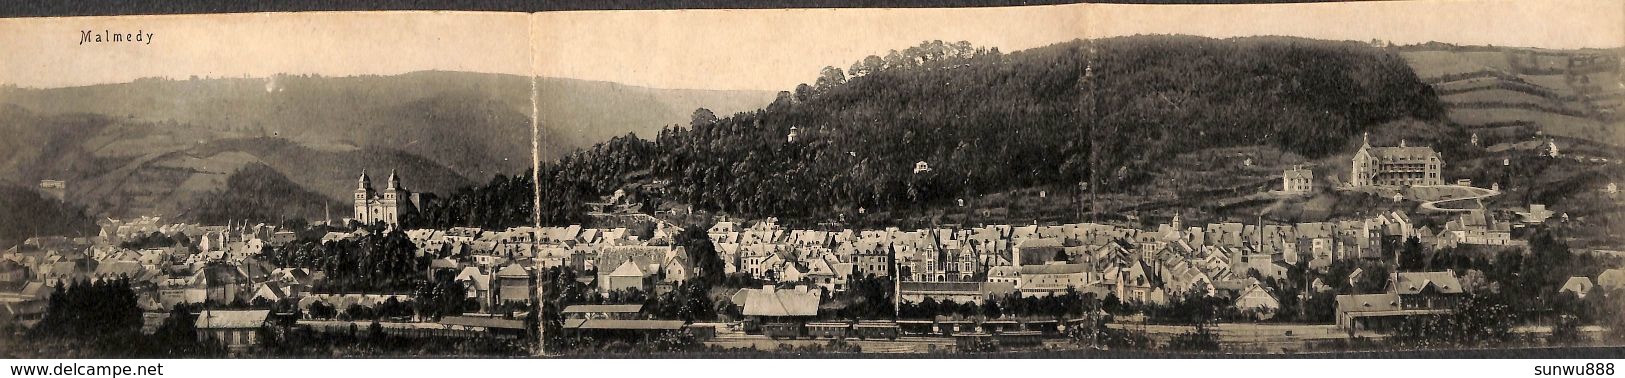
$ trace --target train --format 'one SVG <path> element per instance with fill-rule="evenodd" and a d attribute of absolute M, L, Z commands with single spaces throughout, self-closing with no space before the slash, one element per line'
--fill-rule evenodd
<path fill-rule="evenodd" d="M 857 321 L 812 321 L 808 322 L 786 321 L 756 323 L 748 320 L 745 329 L 749 332 L 756 332 L 774 339 L 849 339 L 872 340 L 883 339 L 894 340 L 901 336 L 942 337 L 953 337 L 960 334 L 998 336 L 1008 334 L 1014 337 L 998 337 L 999 339 L 1014 338 L 1023 339 L 1023 345 L 1030 338 L 1058 337 L 1066 326 L 1055 320 L 1018 321 L 1008 320 L 994 320 L 977 322 L 966 320 L 935 321 L 931 320 L 905 320 L 901 321 L 879 320 Z"/>
<path fill-rule="evenodd" d="M 832 322 L 782 323 L 763 323 L 759 325 L 760 333 L 774 339 L 796 339 L 800 338 L 821 339 L 845 339 L 874 340 L 882 339 L 891 340 L 897 339 L 902 333 L 897 323 L 890 321 L 836 321 Z"/>

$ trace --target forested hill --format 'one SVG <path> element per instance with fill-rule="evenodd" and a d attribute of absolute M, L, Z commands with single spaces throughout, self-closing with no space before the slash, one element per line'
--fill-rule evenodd
<path fill-rule="evenodd" d="M 784 94 L 767 109 L 716 119 L 699 110 L 690 126 L 665 129 L 652 141 L 622 136 L 543 167 L 543 218 L 560 223 L 579 216 L 580 201 L 627 187 L 652 204 L 654 197 L 744 216 L 810 220 L 834 219 L 834 213 L 866 207 L 870 212 L 946 204 L 958 197 L 1042 185 L 1074 185 L 1088 176 L 1090 148 L 1099 148 L 1101 188 L 1110 192 L 1143 182 L 1145 169 L 1176 153 L 1217 147 L 1268 145 L 1316 158 L 1342 150 L 1363 131 L 1383 122 L 1409 118 L 1435 123 L 1443 113 L 1436 97 L 1397 55 L 1361 43 L 1279 38 L 1214 39 L 1173 36 L 1137 36 L 1094 41 L 1092 59 L 1089 42 L 1075 41 L 1006 54 L 961 43 L 932 42 L 854 63 L 849 70 L 826 68 L 817 82 Z M 1086 63 L 1093 61 L 1091 80 L 1083 80 Z M 931 170 L 916 174 L 916 162 L 925 162 Z M 788 140 L 793 126 L 799 136 Z"/>

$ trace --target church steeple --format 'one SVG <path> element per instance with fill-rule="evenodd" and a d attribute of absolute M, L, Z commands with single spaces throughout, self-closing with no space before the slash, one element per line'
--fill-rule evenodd
<path fill-rule="evenodd" d="M 399 179 L 394 169 L 391 169 L 391 172 L 388 178 L 387 186 L 386 190 L 397 190 L 401 187 Z"/>
<path fill-rule="evenodd" d="M 357 190 L 362 191 L 368 191 L 372 190 L 370 179 L 364 168 L 358 180 L 358 186 Z"/>

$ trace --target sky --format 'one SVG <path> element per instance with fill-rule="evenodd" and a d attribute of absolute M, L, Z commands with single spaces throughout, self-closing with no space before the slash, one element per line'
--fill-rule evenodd
<path fill-rule="evenodd" d="M 891 49 L 901 50 L 927 40 L 968 41 L 978 46 L 997 47 L 1006 52 L 1083 38 L 1085 31 L 1083 6 L 1075 5 L 1002 8 L 910 9 L 687 10 L 681 11 L 603 11 L 539 13 L 536 18 L 537 71 L 539 75 L 608 81 L 659 88 L 789 90 L 799 83 L 814 81 L 821 68 L 829 65 L 844 69 L 867 55 L 883 56 Z"/>
<path fill-rule="evenodd" d="M 1443 1 L 1372 1 L 1368 2 L 1253 5 L 1154 6 L 1132 5 L 1101 5 L 1092 7 L 1090 14 L 1091 34 L 1095 36 L 1117 36 L 1139 34 L 1190 34 L 1214 37 L 1265 35 L 1283 35 L 1322 39 L 1366 41 L 1380 39 L 1398 44 L 1411 44 L 1435 41 L 1464 45 L 1486 45 L 1569 49 L 1590 47 L 1609 48 L 1625 46 L 1625 0 L 1470 0 Z"/>
<path fill-rule="evenodd" d="M 1069 5 L 997 8 L 614 11 L 519 13 L 430 12 L 312 13 L 0 19 L 0 43 L 8 55 L 0 61 L 0 83 L 35 88 L 126 82 L 143 77 L 262 77 L 280 73 L 340 76 L 446 70 L 578 78 L 661 88 L 783 90 L 814 80 L 822 66 L 847 67 L 857 59 L 911 46 L 925 40 L 964 41 L 1009 52 L 1082 38 L 1143 34 L 1188 34 L 1214 37 L 1281 35 L 1344 40 L 1386 40 L 1401 44 L 1435 41 L 1463 44 L 1564 48 L 1625 46 L 1625 0 L 1430 0 L 1339 3 L 1252 5 Z M 151 44 L 78 44 L 82 30 L 155 33 Z"/>
<path fill-rule="evenodd" d="M 537 14 L 538 74 L 546 76 L 579 78 L 669 88 L 787 90 L 815 79 L 822 66 L 846 67 L 869 54 L 884 56 L 888 49 L 900 50 L 924 40 L 967 41 L 1007 52 L 1082 38 L 1150 34 L 1184 34 L 1215 37 L 1282 35 L 1327 39 L 1366 41 L 1380 39 L 1402 44 L 1438 41 L 1460 44 L 1561 48 L 1625 46 L 1625 0 L 1426 1 L 1248 5 L 1118 5 L 1090 4 L 1005 8 L 941 9 L 865 9 L 562 12 Z"/>
<path fill-rule="evenodd" d="M 248 14 L 0 19 L 0 46 L 4 46 L 4 58 L 0 60 L 0 83 L 29 87 L 55 87 L 127 82 L 144 77 L 265 77 L 281 73 L 344 76 L 374 74 L 386 75 L 431 69 L 528 75 L 531 71 L 529 44 L 529 14 L 505 13 L 439 12 L 378 12 L 366 14 L 336 13 L 270 13 Z M 80 44 L 82 30 L 153 33 L 152 43 L 126 43 Z"/>

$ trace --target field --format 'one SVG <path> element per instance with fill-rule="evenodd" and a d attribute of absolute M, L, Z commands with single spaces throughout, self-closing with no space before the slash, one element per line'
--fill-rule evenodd
<path fill-rule="evenodd" d="M 1452 122 L 1482 131 L 1526 137 L 1537 131 L 1550 135 L 1575 138 L 1617 146 L 1625 146 L 1625 122 L 1614 114 L 1622 108 L 1614 93 L 1625 88 L 1617 61 L 1607 59 L 1612 52 L 1535 50 L 1505 48 L 1492 51 L 1457 51 L 1451 50 L 1407 51 L 1400 53 L 1421 79 L 1432 84 L 1449 110 L 1448 118 Z M 1599 60 L 1608 63 L 1570 67 L 1569 57 L 1600 55 L 1605 57 Z M 1512 126 L 1528 126 L 1524 129 L 1508 128 Z"/>
<path fill-rule="evenodd" d="M 1484 89 L 1468 92 L 1441 96 L 1442 100 L 1449 104 L 1476 103 L 1496 103 L 1529 104 L 1543 105 L 1557 107 L 1562 106 L 1558 102 L 1539 96 L 1517 91 L 1502 89 Z"/>
<path fill-rule="evenodd" d="M 1472 90 L 1497 87 L 1502 80 L 1492 77 L 1476 77 L 1472 78 L 1445 82 L 1438 83 L 1432 85 L 1436 91 L 1445 92 L 1450 92 Z"/>
<path fill-rule="evenodd" d="M 1546 134 L 1582 139 L 1619 146 L 1625 146 L 1625 125 L 1619 122 L 1607 123 L 1592 119 L 1521 108 L 1499 108 L 1493 109 L 1471 108 L 1456 108 L 1449 110 L 1449 117 L 1452 121 L 1469 127 L 1489 125 L 1502 125 L 1512 123 L 1524 123 L 1536 125 Z"/>
<path fill-rule="evenodd" d="M 1403 52 L 1402 56 L 1413 66 L 1418 76 L 1424 79 L 1435 78 L 1447 75 L 1480 72 L 1489 70 L 1500 71 L 1506 71 L 1511 69 L 1503 53 L 1497 52 L 1462 52 L 1440 51 Z"/>

